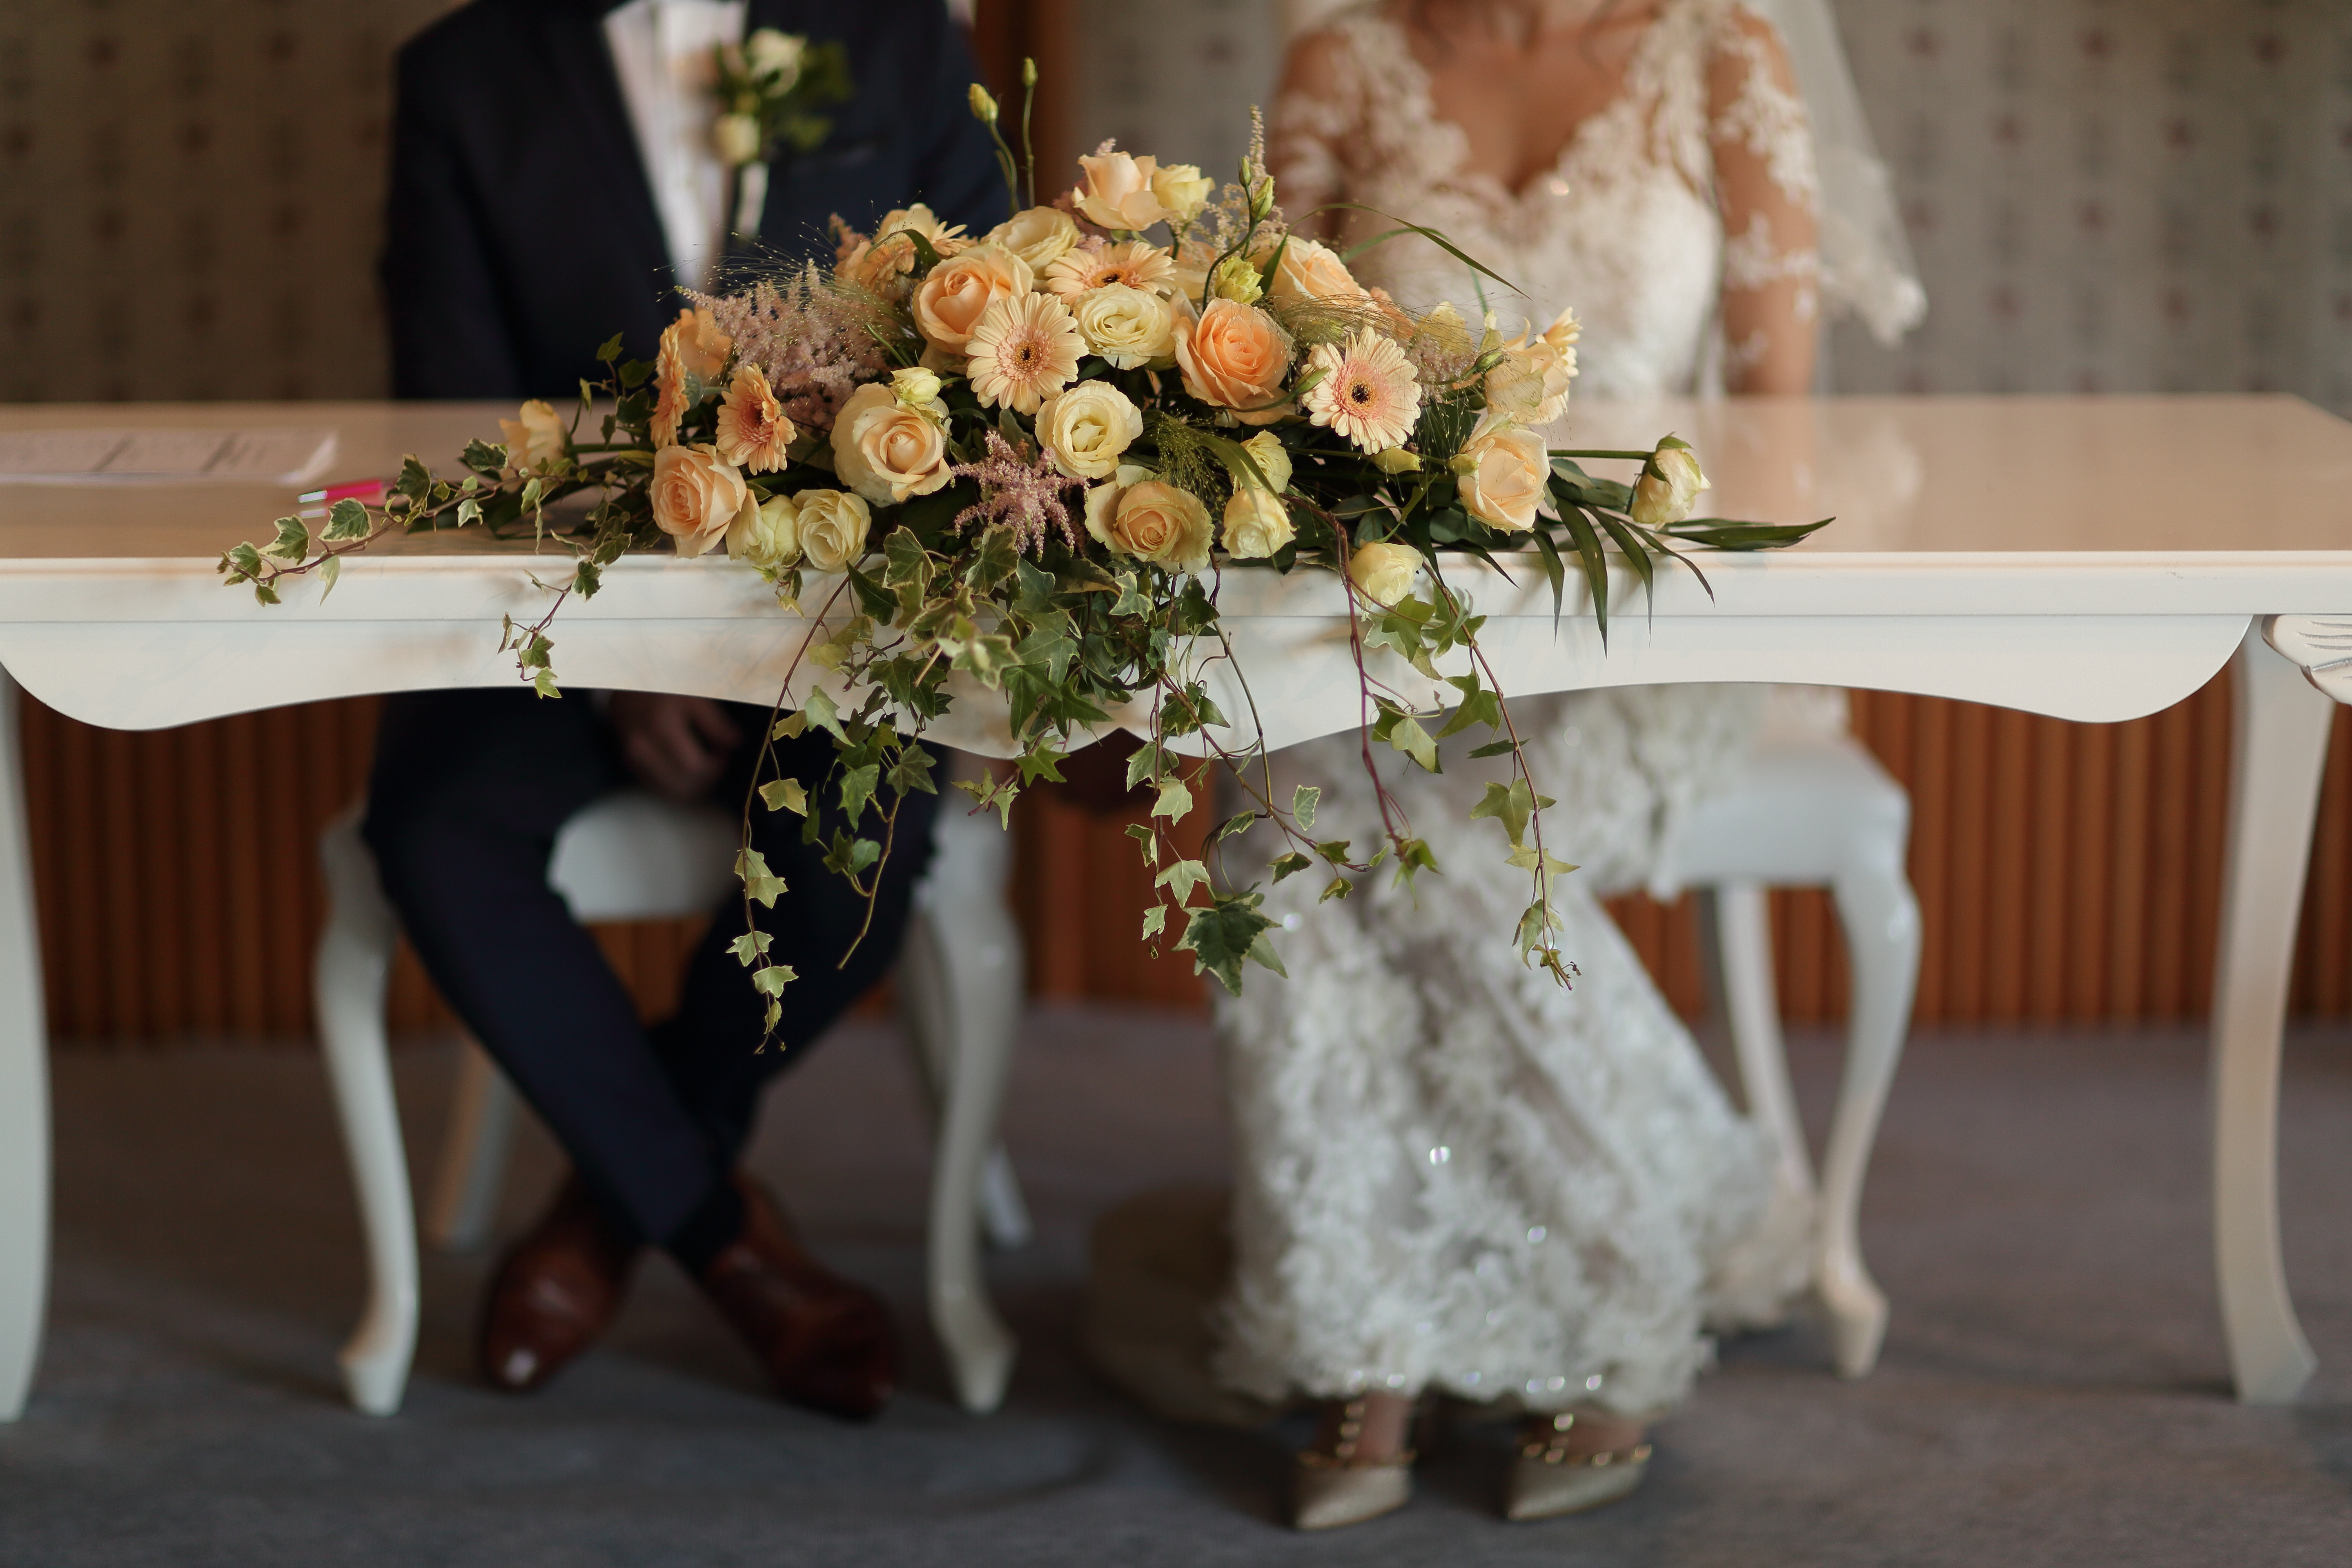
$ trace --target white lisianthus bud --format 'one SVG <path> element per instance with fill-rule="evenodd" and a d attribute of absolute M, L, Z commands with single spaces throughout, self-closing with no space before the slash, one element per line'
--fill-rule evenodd
<path fill-rule="evenodd" d="M 1656 528 L 1684 521 L 1689 514 L 1698 492 L 1712 488 L 1688 446 L 1669 437 L 1651 454 L 1636 484 L 1629 516 L 1643 527 Z"/>
<path fill-rule="evenodd" d="M 761 151 L 761 131 L 757 119 L 748 114 L 731 113 L 719 117 L 712 130 L 714 148 L 721 162 L 731 168 L 756 162 Z"/>
<path fill-rule="evenodd" d="M 985 124 L 993 125 L 999 120 L 999 109 L 993 98 L 981 83 L 973 82 L 969 87 L 969 105 L 974 117 Z"/>
<path fill-rule="evenodd" d="M 798 533 L 796 503 L 792 496 L 781 495 L 758 503 L 750 498 L 725 536 L 728 555 L 762 568 L 781 570 L 796 563 L 801 553 Z"/>
<path fill-rule="evenodd" d="M 1418 456 L 1402 447 L 1394 447 L 1374 454 L 1371 459 L 1375 467 L 1384 473 L 1393 475 L 1420 471 L 1423 463 Z"/>
<path fill-rule="evenodd" d="M 1285 504 L 1274 495 L 1254 485 L 1237 487 L 1223 511 L 1223 544 L 1228 555 L 1236 559 L 1267 559 L 1291 542 L 1296 533 Z"/>
<path fill-rule="evenodd" d="M 1248 186 L 1249 213 L 1254 221 L 1264 221 L 1272 209 L 1275 202 L 1275 182 L 1273 176 L 1265 174 Z"/>
<path fill-rule="evenodd" d="M 942 386 L 940 375 L 918 365 L 896 370 L 891 378 L 894 395 L 899 404 L 929 412 L 929 405 L 938 401 Z"/>
<path fill-rule="evenodd" d="M 1358 547 L 1350 558 L 1348 574 L 1359 591 L 1382 607 L 1392 606 L 1410 594 L 1415 579 L 1424 563 L 1421 555 L 1410 546 L 1375 542 Z"/>

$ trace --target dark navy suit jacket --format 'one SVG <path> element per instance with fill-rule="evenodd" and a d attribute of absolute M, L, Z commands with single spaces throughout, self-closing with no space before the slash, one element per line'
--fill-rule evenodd
<path fill-rule="evenodd" d="M 659 219 L 601 26 L 611 4 L 593 0 L 475 0 L 413 38 L 399 53 L 388 236 L 382 268 L 390 319 L 395 395 L 433 398 L 572 396 L 582 377 L 600 378 L 593 350 L 618 331 L 629 357 L 651 358 L 659 331 L 678 309 Z M 988 135 L 968 112 L 967 85 L 978 77 L 964 39 L 940 0 L 751 0 L 747 28 L 770 26 L 845 45 L 856 98 L 828 110 L 835 130 L 814 153 L 778 154 L 761 229 L 767 248 L 790 256 L 831 256 L 824 227 L 834 212 L 863 228 L 889 208 L 919 200 L 978 234 L 1006 216 L 1007 200 Z"/>

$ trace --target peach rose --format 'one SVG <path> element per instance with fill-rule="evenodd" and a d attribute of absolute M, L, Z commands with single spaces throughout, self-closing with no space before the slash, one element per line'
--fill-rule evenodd
<path fill-rule="evenodd" d="M 499 420 L 503 440 L 508 448 L 510 465 L 520 472 L 536 472 L 562 458 L 568 448 L 568 437 L 563 423 L 548 401 L 534 399 L 520 405 L 518 420 Z"/>
<path fill-rule="evenodd" d="M 943 352 L 964 353 L 971 331 L 987 306 L 1001 298 L 1017 298 L 1030 292 L 1034 279 L 1031 267 L 1017 255 L 1000 246 L 986 243 L 964 251 L 933 269 L 914 292 L 912 310 L 916 324 L 928 342 Z"/>
<path fill-rule="evenodd" d="M 1482 416 L 1453 464 L 1462 506 L 1471 516 L 1508 532 L 1532 529 L 1549 474 L 1548 455 L 1544 439 L 1490 409 Z"/>
<path fill-rule="evenodd" d="M 1153 196 L 1169 215 L 1171 223 L 1181 226 L 1191 223 L 1201 213 L 1216 184 L 1195 165 L 1187 163 L 1164 166 L 1154 171 L 1150 183 Z"/>
<path fill-rule="evenodd" d="M 811 489 L 796 495 L 796 522 L 800 546 L 809 563 L 821 572 L 838 572 L 864 557 L 872 516 L 865 500 L 857 495 L 829 489 Z"/>
<path fill-rule="evenodd" d="M 1282 403 L 1282 384 L 1289 367 L 1293 344 L 1289 334 L 1262 310 L 1231 300 L 1212 300 L 1197 321 L 1183 319 L 1177 323 L 1176 357 L 1187 393 L 1202 402 L 1234 410 L 1244 423 L 1270 424 L 1288 411 L 1286 405 L 1266 408 L 1262 405 Z"/>
<path fill-rule="evenodd" d="M 831 437 L 836 475 L 867 502 L 877 505 L 902 503 L 914 496 L 929 494 L 944 487 L 950 478 L 942 421 L 900 402 L 890 384 L 874 383 L 860 386 L 840 411 Z"/>
<path fill-rule="evenodd" d="M 689 448 L 674 445 L 656 451 L 649 494 L 656 525 L 674 538 L 676 553 L 685 557 L 698 557 L 725 536 L 752 497 L 739 469 L 722 460 L 712 447 L 706 445 Z"/>
<path fill-rule="evenodd" d="M 1134 157 L 1127 153 L 1108 150 L 1079 159 L 1085 181 L 1073 194 L 1078 211 L 1084 217 L 1106 229 L 1140 231 L 1173 216 L 1153 190 L 1153 182 L 1159 171 L 1153 156 Z"/>
<path fill-rule="evenodd" d="M 1114 480 L 1088 490 L 1086 501 L 1086 525 L 1089 533 L 1118 555 L 1147 561 L 1171 571 L 1197 573 L 1206 570 L 1214 529 L 1206 508 L 1193 493 L 1145 475 L 1148 471 L 1126 465 Z"/>
<path fill-rule="evenodd" d="M 1271 285 L 1270 294 L 1280 300 L 1325 300 L 1344 302 L 1361 301 L 1369 297 L 1335 252 L 1321 244 L 1292 235 L 1285 246 Z"/>

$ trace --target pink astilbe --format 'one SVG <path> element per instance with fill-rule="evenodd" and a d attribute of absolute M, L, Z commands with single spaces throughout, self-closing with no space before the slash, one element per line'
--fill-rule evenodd
<path fill-rule="evenodd" d="M 745 292 L 720 297 L 692 295 L 734 341 L 740 362 L 755 365 L 765 374 L 784 414 L 801 429 L 829 433 L 838 411 L 859 385 L 887 377 L 891 366 L 876 332 L 888 318 L 877 303 L 858 292 L 837 286 L 812 264 L 780 284 L 764 279 Z"/>
<path fill-rule="evenodd" d="M 1042 553 L 1049 524 L 1058 529 L 1064 542 L 1074 551 L 1079 549 L 1077 534 L 1060 491 L 1085 489 L 1085 480 L 1062 474 L 1042 452 L 1032 461 L 994 429 L 986 432 L 986 456 L 978 462 L 955 466 L 950 471 L 956 479 L 973 479 L 981 487 L 982 500 L 960 512 L 952 524 L 959 533 L 976 521 L 985 527 L 1002 523 L 1011 528 L 1015 547 L 1024 552 L 1034 549 Z"/>

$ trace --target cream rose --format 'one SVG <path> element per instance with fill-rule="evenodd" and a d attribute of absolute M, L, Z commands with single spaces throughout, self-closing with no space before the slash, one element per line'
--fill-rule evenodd
<path fill-rule="evenodd" d="M 1422 556 L 1409 546 L 1375 542 L 1358 547 L 1349 560 L 1349 574 L 1359 591 L 1383 607 L 1393 605 L 1408 595 L 1423 563 Z"/>
<path fill-rule="evenodd" d="M 656 525 L 674 538 L 676 553 L 688 558 L 701 555 L 726 534 L 751 496 L 740 471 L 719 458 L 712 446 L 667 447 L 656 451 L 649 495 Z"/>
<path fill-rule="evenodd" d="M 831 489 L 813 489 L 801 492 L 795 499 L 795 520 L 800 548 L 810 564 L 821 572 L 837 572 L 863 558 L 872 518 L 866 500 L 856 495 Z"/>
<path fill-rule="evenodd" d="M 1223 541 L 1227 554 L 1237 559 L 1265 559 L 1273 556 L 1292 541 L 1296 532 L 1285 504 L 1274 495 L 1252 484 L 1236 488 L 1223 512 Z"/>
<path fill-rule="evenodd" d="M 1173 216 L 1153 193 L 1152 183 L 1159 171 L 1153 156 L 1135 157 L 1124 153 L 1110 152 L 1079 158 L 1085 180 L 1074 193 L 1078 212 L 1088 220 L 1107 229 L 1141 231 Z"/>
<path fill-rule="evenodd" d="M 1174 164 L 1155 170 L 1150 181 L 1151 194 L 1169 216 L 1171 222 L 1178 226 L 1188 224 L 1200 214 L 1214 186 L 1214 181 L 1203 175 L 1195 164 Z"/>
<path fill-rule="evenodd" d="M 1030 266 L 1013 252 L 995 244 L 975 246 L 934 268 L 914 292 L 912 310 L 916 324 L 927 341 L 942 351 L 960 354 L 965 353 L 971 333 L 987 306 L 999 299 L 1016 298 L 1031 291 L 1034 277 Z"/>
<path fill-rule="evenodd" d="M 520 405 L 518 420 L 499 420 L 503 440 L 508 448 L 510 465 L 520 472 L 536 472 L 563 458 L 568 448 L 568 437 L 562 422 L 548 401 L 533 399 Z"/>
<path fill-rule="evenodd" d="M 1202 402 L 1234 410 L 1246 423 L 1268 424 L 1284 416 L 1286 407 L 1263 408 L 1281 401 L 1283 382 L 1289 367 L 1293 343 L 1289 334 L 1262 310 L 1230 300 L 1211 301 L 1197 321 L 1179 320 L 1175 352 L 1186 391 Z"/>
<path fill-rule="evenodd" d="M 1117 554 L 1147 561 L 1172 571 L 1198 573 L 1207 568 L 1213 528 L 1206 508 L 1192 492 L 1148 477 L 1146 470 L 1123 465 L 1114 481 L 1096 487 L 1086 495 L 1086 523 L 1088 532 Z"/>
<path fill-rule="evenodd" d="M 1118 458 L 1142 433 L 1141 413 L 1125 394 L 1105 382 L 1090 381 L 1077 384 L 1043 401 L 1036 417 L 1036 434 L 1056 468 L 1070 477 L 1095 479 L 1111 478 L 1118 468 Z"/>
<path fill-rule="evenodd" d="M 1270 431 L 1262 431 L 1242 444 L 1272 490 L 1277 495 L 1287 489 L 1293 471 L 1292 460 L 1278 437 Z M 1235 473 L 1236 485 L 1255 484 L 1255 478 L 1244 469 Z"/>
<path fill-rule="evenodd" d="M 1168 357 L 1173 353 L 1175 320 L 1171 305 L 1155 291 L 1113 283 L 1090 290 L 1072 302 L 1073 315 L 1089 350 L 1120 369 L 1134 369 Z"/>
<path fill-rule="evenodd" d="M 793 497 L 780 495 L 741 510 L 724 537 L 728 555 L 759 567 L 779 571 L 794 563 L 800 557 L 796 504 Z"/>
<path fill-rule="evenodd" d="M 831 439 L 836 475 L 868 502 L 877 505 L 896 504 L 942 489 L 950 479 L 944 432 L 944 407 L 936 418 L 928 411 L 901 404 L 889 384 L 873 383 L 858 387 L 837 415 Z"/>
<path fill-rule="evenodd" d="M 1697 493 L 1712 487 L 1688 447 L 1678 443 L 1672 446 L 1661 445 L 1650 457 L 1636 485 L 1628 516 L 1643 527 L 1655 528 L 1680 521 L 1689 515 Z"/>
<path fill-rule="evenodd" d="M 1307 299 L 1353 301 L 1369 298 L 1337 254 L 1322 244 L 1293 236 L 1286 241 L 1269 289 L 1276 299 L 1289 300 Z"/>
<path fill-rule="evenodd" d="M 1549 458 L 1544 440 L 1535 433 L 1519 426 L 1490 409 L 1482 416 L 1453 464 L 1463 509 L 1480 521 L 1511 532 L 1533 528 L 1549 476 Z"/>
<path fill-rule="evenodd" d="M 712 138 L 714 151 L 722 163 L 733 167 L 751 163 L 759 159 L 761 140 L 760 124 L 755 117 L 746 114 L 730 113 L 719 117 L 713 126 Z"/>
<path fill-rule="evenodd" d="M 745 40 L 743 50 L 748 68 L 753 75 L 779 77 L 788 87 L 793 79 L 796 79 L 806 47 L 805 39 L 768 27 L 754 29 Z"/>
<path fill-rule="evenodd" d="M 1053 207 L 1031 207 L 990 231 L 984 241 L 1017 255 L 1037 275 L 1076 246 L 1080 236 L 1075 222 L 1068 215 Z"/>

